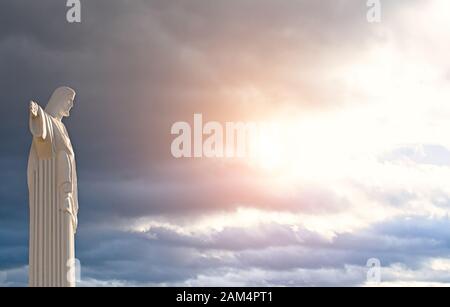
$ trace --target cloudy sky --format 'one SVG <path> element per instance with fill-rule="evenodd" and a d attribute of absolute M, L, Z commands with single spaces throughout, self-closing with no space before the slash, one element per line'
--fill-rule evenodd
<path fill-rule="evenodd" d="M 77 90 L 76 105 L 66 123 L 77 155 L 80 205 L 76 252 L 82 266 L 82 285 L 181 285 L 194 286 L 339 285 L 368 286 L 366 262 L 373 257 L 380 260 L 382 285 L 450 285 L 450 41 L 449 2 L 445 0 L 382 0 L 381 23 L 368 23 L 366 0 L 305 1 L 301 0 L 229 0 L 225 1 L 185 0 L 130 1 L 108 0 L 82 1 L 82 23 L 67 24 L 65 1 L 2 0 L 0 9 L 0 285 L 27 285 L 28 252 L 28 199 L 26 181 L 27 159 L 31 138 L 28 128 L 28 102 L 32 99 L 45 106 L 54 88 L 65 84 Z M 192 122 L 194 113 L 202 113 L 204 121 L 274 122 L 284 127 L 282 135 L 266 135 L 260 156 L 241 159 L 175 159 L 171 153 L 171 125 L 177 121 Z"/>

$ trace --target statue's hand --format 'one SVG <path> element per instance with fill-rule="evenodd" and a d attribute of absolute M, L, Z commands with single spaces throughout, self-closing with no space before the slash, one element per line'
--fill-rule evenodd
<path fill-rule="evenodd" d="M 29 106 L 30 112 L 33 117 L 37 117 L 38 115 L 38 110 L 39 108 L 37 103 L 33 101 L 30 101 L 30 105 Z"/>

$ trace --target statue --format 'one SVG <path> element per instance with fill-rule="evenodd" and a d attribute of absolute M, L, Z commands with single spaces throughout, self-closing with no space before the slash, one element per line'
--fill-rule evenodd
<path fill-rule="evenodd" d="M 60 87 L 53 93 L 44 111 L 36 102 L 31 101 L 29 107 L 29 126 L 33 137 L 28 164 L 28 179 L 30 214 L 29 263 L 29 286 L 34 287 L 75 287 L 75 255 L 74 236 L 76 232 L 78 207 L 76 167 L 74 152 L 65 126 L 61 121 L 63 117 L 69 117 L 75 96 L 75 92 L 69 87 Z"/>

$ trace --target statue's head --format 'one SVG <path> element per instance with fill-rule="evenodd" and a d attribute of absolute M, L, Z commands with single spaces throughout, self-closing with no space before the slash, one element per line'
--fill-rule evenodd
<path fill-rule="evenodd" d="M 73 102 L 75 97 L 75 91 L 68 87 L 60 87 L 55 90 L 50 99 L 45 110 L 50 115 L 57 118 L 68 117 L 73 106 Z"/>

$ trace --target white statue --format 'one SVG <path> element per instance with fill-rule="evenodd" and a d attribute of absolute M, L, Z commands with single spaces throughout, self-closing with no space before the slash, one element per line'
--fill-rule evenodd
<path fill-rule="evenodd" d="M 29 260 L 29 285 L 36 287 L 66 287 L 75 286 L 75 256 L 74 237 L 77 227 L 78 204 L 76 167 L 74 153 L 67 131 L 61 119 L 69 116 L 75 95 L 75 91 L 67 87 L 59 87 L 53 94 L 44 111 L 37 103 L 31 101 L 29 108 L 30 113 L 29 122 L 30 128 L 33 138 L 28 164 L 28 177 L 30 216 Z"/>

